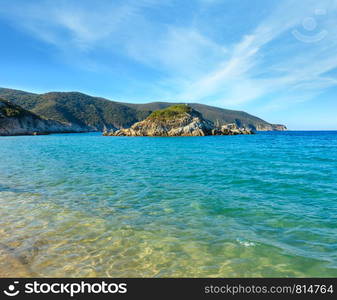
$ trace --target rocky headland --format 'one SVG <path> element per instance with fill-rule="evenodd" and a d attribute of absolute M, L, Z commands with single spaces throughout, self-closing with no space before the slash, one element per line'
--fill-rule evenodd
<path fill-rule="evenodd" d="M 235 124 L 226 124 L 221 126 L 217 126 L 212 122 L 203 118 L 202 114 L 186 104 L 179 104 L 160 110 L 154 112 L 144 120 L 136 123 L 129 128 L 124 128 L 117 130 L 105 130 L 102 135 L 109 136 L 158 136 L 200 136 L 223 135 L 253 134 L 254 130 L 247 128 L 240 128 Z"/>
<path fill-rule="evenodd" d="M 81 126 L 70 124 L 64 124 L 60 122 L 52 120 L 47 120 L 8 101 L 0 98 L 0 136 L 27 135 L 41 135 L 53 133 L 61 133 L 82 132 Z"/>

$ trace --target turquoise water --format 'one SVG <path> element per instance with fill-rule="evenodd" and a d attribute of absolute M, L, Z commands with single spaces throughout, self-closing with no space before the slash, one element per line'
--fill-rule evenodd
<path fill-rule="evenodd" d="M 78 134 L 0 138 L 0 274 L 20 276 L 76 276 L 151 277 L 279 277 L 337 276 L 337 132 L 278 132 L 244 136 L 157 138 L 103 137 L 98 134 Z"/>

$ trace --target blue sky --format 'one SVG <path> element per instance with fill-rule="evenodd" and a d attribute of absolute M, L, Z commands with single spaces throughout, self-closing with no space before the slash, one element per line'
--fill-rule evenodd
<path fill-rule="evenodd" d="M 270 122 L 287 124 L 290 129 L 337 129 L 337 0 L 254 0 L 133 0 L 80 0 L 2 0 L 0 8 L 0 34 L 1 38 L 0 57 L 0 86 L 41 93 L 51 91 L 80 91 L 88 94 L 126 102 L 175 101 L 196 102 L 249 112 Z"/>

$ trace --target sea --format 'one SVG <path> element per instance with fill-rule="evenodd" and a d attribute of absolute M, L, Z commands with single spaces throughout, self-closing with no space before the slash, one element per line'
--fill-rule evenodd
<path fill-rule="evenodd" d="M 337 277 L 337 131 L 288 131 L 284 132 L 261 132 L 255 135 L 192 137 L 104 137 L 99 133 L 32 136 L 0 137 L 0 276 L 29 277 L 263 277 Z"/>

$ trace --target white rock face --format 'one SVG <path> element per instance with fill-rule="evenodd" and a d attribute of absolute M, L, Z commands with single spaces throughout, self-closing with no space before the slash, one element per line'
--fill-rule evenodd
<path fill-rule="evenodd" d="M 0 136 L 23 135 L 34 135 L 54 133 L 81 132 L 83 132 L 83 130 L 80 126 L 71 124 L 64 124 L 56 121 L 44 119 L 24 109 L 5 100 L 0 99 Z"/>
<path fill-rule="evenodd" d="M 257 131 L 287 131 L 287 127 L 285 125 L 275 124 L 272 124 L 268 125 L 257 125 L 256 128 Z"/>

